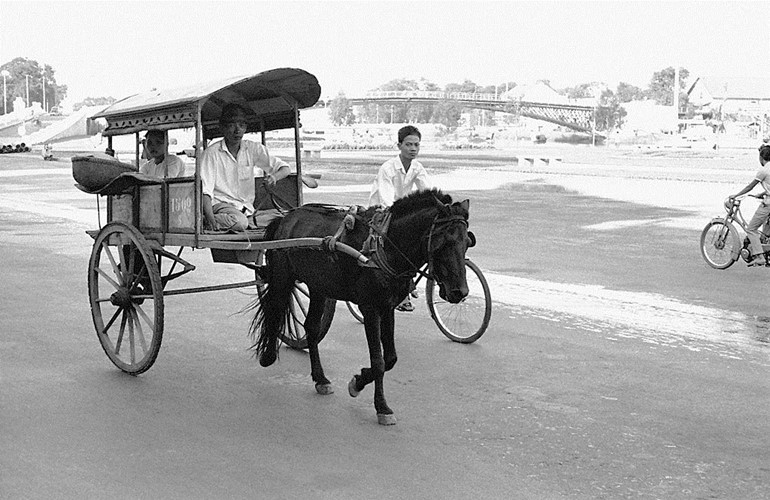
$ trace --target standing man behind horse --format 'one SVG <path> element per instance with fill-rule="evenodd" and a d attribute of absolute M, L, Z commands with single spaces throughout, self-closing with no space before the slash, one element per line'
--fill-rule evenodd
<path fill-rule="evenodd" d="M 399 155 L 385 162 L 380 168 L 372 186 L 369 198 L 369 206 L 378 205 L 390 208 L 395 200 L 405 197 L 413 191 L 431 188 L 427 173 L 422 164 L 416 160 L 420 150 L 421 133 L 415 126 L 407 125 L 398 131 L 398 147 L 400 151 Z"/>
<path fill-rule="evenodd" d="M 421 132 L 411 124 L 401 128 L 398 133 L 398 147 L 400 151 L 399 155 L 385 162 L 380 168 L 372 186 L 369 198 L 369 206 L 380 205 L 388 208 L 398 199 L 402 198 L 414 191 L 427 189 L 431 187 L 428 175 L 422 164 L 416 160 L 420 150 Z M 411 303 L 410 294 L 397 306 L 397 310 L 408 312 L 414 311 L 414 307 Z"/>
<path fill-rule="evenodd" d="M 238 104 L 228 104 L 223 107 L 219 122 L 224 139 L 215 143 L 204 151 L 201 159 L 202 203 L 205 220 L 208 226 L 216 230 L 243 231 L 249 227 L 249 218 L 254 214 L 255 180 L 262 173 L 269 188 L 290 174 L 289 164 L 269 154 L 265 147 L 260 143 L 242 139 L 247 130 L 247 111 Z"/>

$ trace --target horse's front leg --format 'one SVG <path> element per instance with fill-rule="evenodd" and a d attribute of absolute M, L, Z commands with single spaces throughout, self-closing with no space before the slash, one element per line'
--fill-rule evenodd
<path fill-rule="evenodd" d="M 354 397 L 358 395 L 363 388 L 371 382 L 375 382 L 374 404 L 378 419 L 378 423 L 382 425 L 392 425 L 397 422 L 392 410 L 388 406 L 385 399 L 383 383 L 385 368 L 385 361 L 383 357 L 380 330 L 382 317 L 381 312 L 372 307 L 363 307 L 364 322 L 370 357 L 371 367 L 362 369 L 360 375 L 355 375 L 348 386 L 350 395 Z"/>
<path fill-rule="evenodd" d="M 386 372 L 393 368 L 397 361 L 397 355 L 395 346 L 394 331 L 395 324 L 394 317 L 394 309 L 390 309 L 382 315 L 380 333 L 381 340 L 383 348 L 384 360 L 384 368 Z"/>
<path fill-rule="evenodd" d="M 325 395 L 333 394 L 334 390 L 330 382 L 325 376 L 321 363 L 318 346 L 319 342 L 318 338 L 326 297 L 314 294 L 311 289 L 310 298 L 310 304 L 304 325 L 308 344 L 308 349 L 311 365 L 311 376 L 318 394 Z"/>

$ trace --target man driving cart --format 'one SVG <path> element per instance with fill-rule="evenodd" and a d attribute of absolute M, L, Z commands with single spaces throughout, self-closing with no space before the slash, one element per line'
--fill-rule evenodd
<path fill-rule="evenodd" d="M 260 143 L 243 139 L 247 129 L 248 114 L 245 108 L 237 104 L 228 104 L 223 107 L 220 117 L 219 124 L 223 139 L 209 146 L 203 153 L 201 160 L 202 206 L 205 223 L 209 229 L 238 232 L 257 225 L 254 221 L 255 178 L 262 174 L 268 187 L 274 187 L 277 181 L 289 175 L 290 167 L 286 162 L 269 154 L 265 146 Z M 259 225 L 265 225 L 266 221 L 261 220 Z"/>

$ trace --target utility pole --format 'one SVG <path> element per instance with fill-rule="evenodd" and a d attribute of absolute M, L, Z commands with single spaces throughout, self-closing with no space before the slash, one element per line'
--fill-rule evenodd
<path fill-rule="evenodd" d="M 1 75 L 2 73 L 3 83 L 3 115 L 7 114 L 7 99 L 6 78 L 11 75 L 9 74 L 11 73 L 6 70 L 2 70 Z"/>
<path fill-rule="evenodd" d="M 29 101 L 29 75 L 27 75 L 25 76 L 26 80 L 26 106 L 28 107 L 30 106 Z"/>
<path fill-rule="evenodd" d="M 679 90 L 680 86 L 679 82 L 680 78 L 680 70 L 678 64 L 675 67 L 673 90 L 674 119 L 675 134 L 678 134 L 679 130 Z"/>
<path fill-rule="evenodd" d="M 43 77 L 42 84 L 43 96 L 42 100 L 43 108 L 43 112 L 47 112 L 46 105 L 46 97 L 45 86 L 46 80 L 44 75 Z"/>

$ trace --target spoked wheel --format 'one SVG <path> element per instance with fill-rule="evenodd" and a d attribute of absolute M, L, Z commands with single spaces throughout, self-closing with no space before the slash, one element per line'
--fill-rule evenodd
<path fill-rule="evenodd" d="M 115 222 L 105 226 L 96 237 L 89 262 L 88 279 L 89 295 L 94 326 L 103 349 L 112 362 L 122 371 L 135 375 L 145 372 L 154 364 L 160 348 L 164 324 L 163 288 L 154 254 L 144 236 L 132 226 Z"/>
<path fill-rule="evenodd" d="M 364 323 L 364 319 L 362 314 L 359 308 L 358 309 L 358 305 L 351 302 L 346 302 L 346 305 L 349 311 L 354 318 L 359 322 L 363 324 Z"/>
<path fill-rule="evenodd" d="M 304 283 L 297 282 L 292 292 L 290 304 L 287 314 L 287 320 L 285 330 L 279 334 L 280 340 L 289 347 L 296 349 L 303 349 L 307 348 L 307 339 L 304 325 L 309 307 L 309 293 L 307 287 Z M 323 339 L 330 328 L 334 315 L 336 307 L 336 301 L 331 299 L 327 299 L 325 304 L 320 327 L 319 337 L 319 341 Z M 264 291 L 264 285 L 260 285 L 260 294 Z"/>
<path fill-rule="evenodd" d="M 741 248 L 741 241 L 736 229 L 732 225 L 721 220 L 715 220 L 706 225 L 701 234 L 700 245 L 702 255 L 706 262 L 712 267 L 718 269 L 725 269 L 729 267 L 738 259 Z"/>
<path fill-rule="evenodd" d="M 439 328 L 448 338 L 456 342 L 465 343 L 472 343 L 482 336 L 488 327 L 491 316 L 492 306 L 490 291 L 488 284 L 480 269 L 470 260 L 466 259 L 466 279 L 470 294 L 456 305 L 443 300 L 439 295 L 438 287 L 433 279 L 429 279 L 426 284 L 426 298 L 431 315 Z"/>

